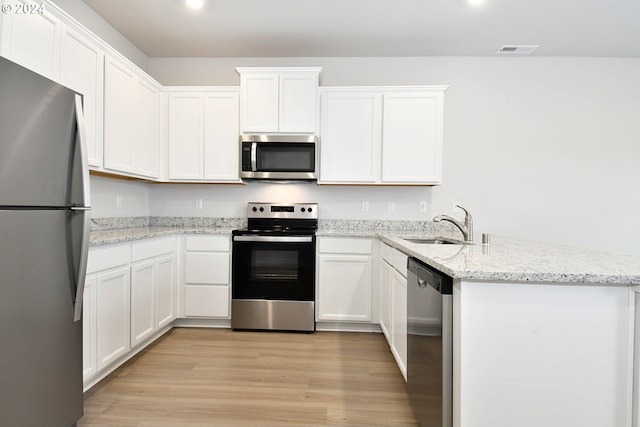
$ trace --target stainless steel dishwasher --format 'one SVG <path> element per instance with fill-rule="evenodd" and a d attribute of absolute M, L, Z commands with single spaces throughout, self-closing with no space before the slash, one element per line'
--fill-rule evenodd
<path fill-rule="evenodd" d="M 407 280 L 407 388 L 414 413 L 420 427 L 452 427 L 452 420 L 453 381 L 452 376 L 452 344 L 452 278 L 414 258 L 409 258 Z"/>

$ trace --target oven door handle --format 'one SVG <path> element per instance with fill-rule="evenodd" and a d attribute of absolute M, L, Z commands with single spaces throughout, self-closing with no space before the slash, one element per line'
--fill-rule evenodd
<path fill-rule="evenodd" d="M 264 236 L 243 235 L 239 236 L 233 236 L 233 241 L 244 242 L 273 242 L 292 243 L 296 243 L 313 242 L 313 236 Z"/>

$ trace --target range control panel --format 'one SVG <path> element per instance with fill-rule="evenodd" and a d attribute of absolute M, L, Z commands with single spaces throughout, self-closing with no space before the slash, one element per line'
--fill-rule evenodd
<path fill-rule="evenodd" d="M 247 214 L 248 218 L 270 218 L 293 219 L 317 219 L 318 206 L 317 203 L 266 203 L 250 202 L 248 205 Z"/>

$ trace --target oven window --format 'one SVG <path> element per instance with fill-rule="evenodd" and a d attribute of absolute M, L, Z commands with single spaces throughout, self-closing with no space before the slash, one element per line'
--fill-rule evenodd
<path fill-rule="evenodd" d="M 261 172 L 315 172 L 315 144 L 307 143 L 262 143 L 257 145 L 257 170 Z"/>
<path fill-rule="evenodd" d="M 261 250 L 257 249 L 252 252 L 252 261 L 250 265 L 249 280 L 267 281 L 271 280 L 282 281 L 294 281 L 298 280 L 298 251 L 294 250 L 281 250 L 275 251 L 271 250 Z"/>

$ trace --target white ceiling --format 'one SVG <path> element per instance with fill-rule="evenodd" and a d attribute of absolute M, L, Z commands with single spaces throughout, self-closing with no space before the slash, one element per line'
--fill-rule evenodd
<path fill-rule="evenodd" d="M 540 45 L 530 56 L 640 57 L 640 0 L 490 0 L 482 7 L 470 7 L 462 0 L 207 0 L 203 10 L 196 12 L 186 9 L 183 0 L 83 0 L 149 57 L 249 57 L 416 56 L 492 56 L 504 44 Z"/>

